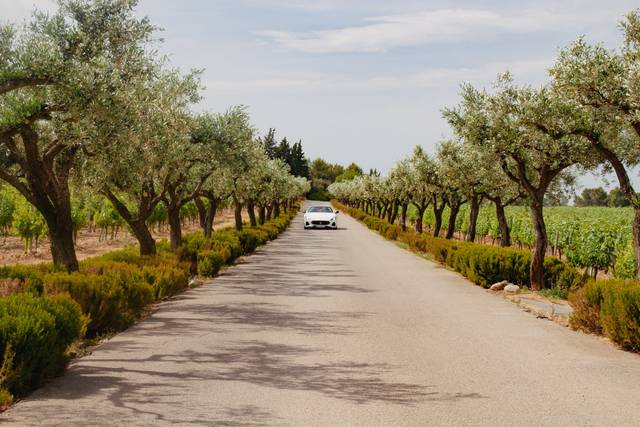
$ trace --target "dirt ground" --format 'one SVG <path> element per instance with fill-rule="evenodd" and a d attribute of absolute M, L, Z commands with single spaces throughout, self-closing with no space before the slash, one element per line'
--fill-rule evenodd
<path fill-rule="evenodd" d="M 131 244 L 136 244 L 136 239 L 125 229 L 121 230 L 113 239 L 110 235 L 105 239 L 100 230 L 91 231 L 83 228 L 79 233 L 76 245 L 77 255 L 79 260 L 85 259 L 118 249 Z M 0 238 L 0 266 L 16 264 L 33 264 L 51 261 L 50 248 L 48 238 L 39 242 L 37 251 L 25 251 L 23 240 L 17 237 L 8 237 L 5 239 Z M 222 228 L 233 224 L 233 210 L 225 210 L 219 212 L 214 223 L 214 228 Z M 157 230 L 153 233 L 156 240 L 169 239 L 169 230 L 168 226 L 161 230 Z M 195 223 L 188 223 L 183 226 L 183 233 L 199 230 L 199 225 Z"/>

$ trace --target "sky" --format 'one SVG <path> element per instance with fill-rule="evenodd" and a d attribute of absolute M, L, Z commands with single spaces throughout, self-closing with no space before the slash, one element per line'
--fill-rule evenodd
<path fill-rule="evenodd" d="M 623 40 L 618 23 L 625 13 L 640 6 L 637 1 L 617 0 L 456 1 L 378 0 L 140 0 L 138 14 L 147 16 L 163 29 L 161 51 L 170 55 L 172 64 L 183 69 L 203 69 L 204 98 L 197 109 L 218 112 L 239 104 L 248 106 L 255 124 L 263 134 L 271 127 L 290 141 L 302 140 L 307 156 L 345 164 L 355 161 L 365 169 L 374 168 L 385 172 L 419 144 L 433 154 L 439 142 L 452 134 L 441 115 L 441 108 L 457 104 L 460 84 L 465 81 L 481 87 L 490 87 L 498 73 L 510 70 L 521 84 L 541 85 L 547 80 L 547 72 L 561 48 L 583 34 L 589 41 L 616 48 Z M 52 0 L 0 0 L 0 19 L 18 21 L 26 19 L 34 5 L 48 11 L 55 7 Z M 614 177 L 605 182 L 598 176 L 592 175 L 580 179 L 583 186 L 615 184 Z"/>

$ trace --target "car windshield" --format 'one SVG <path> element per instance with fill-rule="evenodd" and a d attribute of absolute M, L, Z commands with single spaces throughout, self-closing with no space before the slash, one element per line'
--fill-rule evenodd
<path fill-rule="evenodd" d="M 308 209 L 308 212 L 311 213 L 333 213 L 333 211 L 331 207 L 325 206 L 315 206 L 317 207 L 312 207 Z"/>

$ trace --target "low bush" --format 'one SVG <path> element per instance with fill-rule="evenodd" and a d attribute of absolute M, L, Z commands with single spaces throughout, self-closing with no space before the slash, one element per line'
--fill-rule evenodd
<path fill-rule="evenodd" d="M 119 331 L 128 327 L 141 313 L 145 306 L 153 301 L 154 289 L 150 284 L 144 281 L 141 273 L 132 274 L 114 263 L 114 270 L 102 275 L 77 273 L 52 273 L 44 276 L 44 286 L 46 295 L 68 294 L 79 304 L 83 311 L 89 318 L 87 334 L 93 336 L 109 332 Z"/>
<path fill-rule="evenodd" d="M 152 286 L 154 299 L 157 300 L 173 296 L 183 291 L 188 287 L 189 281 L 189 271 L 183 267 L 182 268 L 169 265 L 163 265 L 159 266 L 147 266 L 142 269 L 142 274 L 146 282 Z"/>
<path fill-rule="evenodd" d="M 17 265 L 0 267 L 0 278 L 3 279 L 16 280 L 20 282 L 19 290 L 37 294 L 41 294 L 43 290 L 42 276 L 49 271 L 51 267 L 46 264 L 41 264 L 39 265 Z M 0 294 L 5 295 L 5 293 L 0 290 Z M 8 289 L 6 294 L 12 293 Z"/>
<path fill-rule="evenodd" d="M 197 271 L 200 276 L 208 277 L 212 277 L 216 275 L 224 264 L 226 258 L 224 254 L 217 250 L 206 250 L 198 253 L 197 256 Z"/>
<path fill-rule="evenodd" d="M 604 334 L 624 349 L 632 351 L 640 352 L 640 281 L 615 279 L 614 280 L 600 281 L 591 280 L 581 289 L 571 295 L 570 300 L 574 310 L 571 320 L 571 327 L 592 333 Z"/>
<path fill-rule="evenodd" d="M 85 324 L 79 305 L 68 296 L 42 297 L 22 293 L 0 299 L 0 352 L 4 356 L 0 372 L 0 390 L 4 400 L 9 399 L 8 394 L 19 396 L 26 394 L 63 370 L 68 361 L 67 349 L 75 341 L 83 336 Z"/>

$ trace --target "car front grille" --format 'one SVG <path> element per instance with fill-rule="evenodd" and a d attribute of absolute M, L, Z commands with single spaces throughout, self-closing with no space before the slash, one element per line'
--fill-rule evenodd
<path fill-rule="evenodd" d="M 313 220 L 312 223 L 314 225 L 329 225 L 329 221 Z"/>

